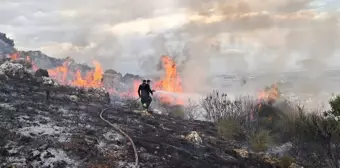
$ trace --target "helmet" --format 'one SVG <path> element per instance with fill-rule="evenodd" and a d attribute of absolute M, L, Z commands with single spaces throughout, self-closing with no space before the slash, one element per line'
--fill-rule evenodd
<path fill-rule="evenodd" d="M 149 79 L 145 82 L 150 83 L 151 81 Z"/>
<path fill-rule="evenodd" d="M 143 80 L 143 83 L 146 83 L 146 80 Z"/>

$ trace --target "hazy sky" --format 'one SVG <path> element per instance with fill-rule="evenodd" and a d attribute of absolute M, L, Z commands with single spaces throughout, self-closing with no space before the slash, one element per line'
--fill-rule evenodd
<path fill-rule="evenodd" d="M 267 71 L 279 71 L 305 68 L 313 71 L 335 67 L 340 67 L 340 56 L 338 51 L 340 44 L 339 20 L 340 0 L 325 0 L 321 1 L 299 0 L 213 0 L 206 1 L 200 0 L 76 0 L 0 0 L 0 31 L 6 33 L 15 40 L 17 48 L 25 50 L 40 50 L 53 57 L 63 57 L 70 56 L 79 61 L 89 62 L 93 57 L 102 62 L 105 68 L 113 68 L 127 72 L 135 72 L 139 70 L 140 60 L 147 56 L 159 56 L 166 53 L 180 52 L 186 43 L 187 54 L 190 58 L 186 70 L 187 74 L 191 73 L 193 68 L 197 72 L 202 72 L 209 68 L 218 73 L 226 71 L 252 71 L 256 70 Z M 221 52 L 211 51 L 211 48 L 218 47 L 219 43 Z"/>

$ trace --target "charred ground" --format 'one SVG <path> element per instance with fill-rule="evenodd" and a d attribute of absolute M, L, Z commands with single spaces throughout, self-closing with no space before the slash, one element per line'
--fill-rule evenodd
<path fill-rule="evenodd" d="M 132 112 L 131 108 L 116 105 L 109 103 L 105 90 L 95 89 L 84 89 L 58 85 L 49 78 L 38 79 L 20 63 L 8 61 L 6 66 L 2 66 L 1 73 L 2 79 L 0 83 L 0 137 L 0 159 L 1 167 L 87 167 L 132 167 L 134 163 L 134 157 L 131 145 L 126 139 L 99 118 L 99 114 L 102 109 L 109 107 L 116 107 L 103 115 L 106 119 L 120 127 L 132 138 L 137 147 L 141 167 L 155 167 L 160 168 L 177 167 L 271 167 L 278 164 L 262 154 L 256 154 L 244 156 L 240 151 L 241 146 L 234 141 L 223 139 L 219 134 L 214 123 L 199 121 L 189 121 L 165 115 L 138 113 Z M 45 94 L 45 87 L 41 87 L 47 83 L 51 84 L 48 88 L 52 92 L 50 100 L 46 103 Z"/>

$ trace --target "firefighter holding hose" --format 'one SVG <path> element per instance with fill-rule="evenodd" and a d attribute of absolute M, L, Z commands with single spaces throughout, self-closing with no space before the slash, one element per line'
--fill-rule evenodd
<path fill-rule="evenodd" d="M 139 86 L 138 90 L 138 94 L 141 99 L 141 103 L 142 103 L 144 109 L 142 109 L 148 111 L 149 109 L 149 107 L 152 101 L 152 99 L 150 95 L 150 94 L 153 95 L 154 90 L 151 90 L 150 82 L 152 81 L 149 80 L 143 80 L 143 83 Z"/>

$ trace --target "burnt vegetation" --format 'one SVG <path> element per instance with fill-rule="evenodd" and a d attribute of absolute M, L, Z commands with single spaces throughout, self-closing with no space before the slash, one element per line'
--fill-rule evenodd
<path fill-rule="evenodd" d="M 104 117 L 124 130 L 133 140 L 136 145 L 141 167 L 158 167 L 162 168 L 179 167 L 210 167 L 269 168 L 273 167 L 287 168 L 299 165 L 305 167 L 315 168 L 320 167 L 339 168 L 340 134 L 340 96 L 330 100 L 331 110 L 323 112 L 312 112 L 286 100 L 276 99 L 272 96 L 260 101 L 251 97 L 241 97 L 234 100 L 230 99 L 227 94 L 214 91 L 203 99 L 199 104 L 190 100 L 187 106 L 173 105 L 160 102 L 156 98 L 152 105 L 161 111 L 151 114 L 137 113 L 133 110 L 141 108 L 139 102 L 134 99 L 121 100 L 122 106 L 117 102 L 113 102 L 114 109 L 107 113 Z M 3 137 L 0 142 L 0 153 L 2 166 L 33 167 L 110 167 L 128 167 L 133 164 L 134 158 L 130 143 L 98 118 L 100 110 L 110 106 L 106 92 L 102 90 L 78 88 L 61 85 L 49 78 L 46 70 L 41 69 L 30 75 L 26 65 L 23 61 L 5 61 L 0 67 L 3 77 L 0 83 L 1 95 L 0 102 L 1 116 L 0 135 Z M 45 104 L 45 93 L 47 89 L 52 94 Z M 208 121 L 197 121 L 203 119 Z"/>
<path fill-rule="evenodd" d="M 131 137 L 136 145 L 141 168 L 155 167 L 160 168 L 268 168 L 292 168 L 302 166 L 306 168 L 339 168 L 340 148 L 340 95 L 330 100 L 331 109 L 327 111 L 311 111 L 286 100 L 278 99 L 279 91 L 265 99 L 260 101 L 251 97 L 240 97 L 235 100 L 229 98 L 227 94 L 215 91 L 208 95 L 199 103 L 191 101 L 185 106 L 167 104 L 155 99 L 152 105 L 160 111 L 152 114 L 138 113 L 133 110 L 141 108 L 141 104 L 135 99 L 123 99 L 112 101 L 105 90 L 80 88 L 62 85 L 50 78 L 47 70 L 41 68 L 35 72 L 29 72 L 33 65 L 24 60 L 7 60 L 0 60 L 0 167 L 13 167 L 56 168 L 73 167 L 90 168 L 133 167 L 134 161 L 134 154 L 128 141 L 99 118 L 99 114 L 102 109 L 109 107 L 115 107 L 103 116 L 109 121 L 117 125 Z M 113 70 L 106 71 L 114 82 L 117 77 L 124 82 L 128 82 L 140 77 L 130 74 L 124 76 Z M 1 33 L 0 39 L 14 47 L 14 42 Z M 46 57 L 54 66 L 58 66 L 62 61 Z M 38 55 L 42 53 L 31 51 L 23 54 Z M 264 91 L 269 93 L 274 86 L 269 86 Z M 85 65 L 81 68 L 88 69 Z"/>

